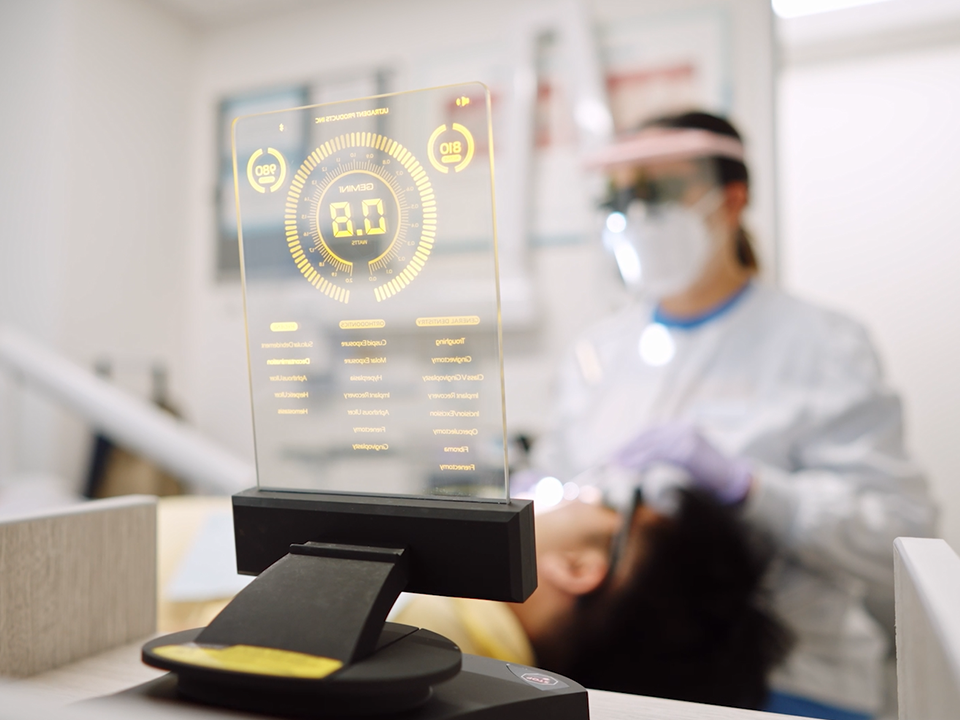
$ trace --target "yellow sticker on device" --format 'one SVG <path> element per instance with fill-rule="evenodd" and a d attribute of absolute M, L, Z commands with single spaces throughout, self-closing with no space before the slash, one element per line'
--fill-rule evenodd
<path fill-rule="evenodd" d="M 312 679 L 322 679 L 339 670 L 344 664 L 339 660 L 279 649 L 245 645 L 238 645 L 222 647 L 204 646 L 192 643 L 156 647 L 151 651 L 160 657 L 179 662 L 213 669 L 281 677 Z"/>

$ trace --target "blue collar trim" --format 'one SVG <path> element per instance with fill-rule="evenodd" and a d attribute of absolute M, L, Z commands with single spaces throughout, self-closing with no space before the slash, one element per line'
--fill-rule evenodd
<path fill-rule="evenodd" d="M 683 329 L 692 329 L 705 324 L 724 314 L 737 304 L 740 299 L 745 296 L 753 285 L 749 280 L 733 294 L 718 304 L 697 315 L 685 317 L 672 316 L 664 312 L 659 304 L 654 310 L 653 321 L 667 327 Z"/>

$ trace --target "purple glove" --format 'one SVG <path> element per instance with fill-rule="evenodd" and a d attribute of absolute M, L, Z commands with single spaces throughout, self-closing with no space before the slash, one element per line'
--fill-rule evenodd
<path fill-rule="evenodd" d="M 686 423 L 670 423 L 644 432 L 629 443 L 614 457 L 614 462 L 625 467 L 642 471 L 657 463 L 671 464 L 684 470 L 691 476 L 694 486 L 707 491 L 723 504 L 734 504 L 744 499 L 751 485 L 752 479 L 750 466 L 743 458 L 728 458 L 705 439 L 695 427 Z"/>

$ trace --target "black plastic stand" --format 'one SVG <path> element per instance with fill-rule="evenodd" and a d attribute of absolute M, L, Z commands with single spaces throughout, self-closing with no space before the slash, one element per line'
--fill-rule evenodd
<path fill-rule="evenodd" d="M 179 697 L 203 703 L 274 716 L 327 718 L 354 716 L 392 717 L 401 713 L 406 720 L 441 720 L 464 717 L 509 720 L 511 709 L 527 720 L 583 720 L 588 717 L 586 691 L 574 682 L 535 669 L 461 654 L 460 649 L 446 638 L 426 630 L 384 621 L 388 612 L 406 583 L 408 558 L 405 549 L 309 542 L 290 547 L 289 553 L 260 574 L 206 628 L 181 632 L 152 640 L 142 648 L 143 662 L 175 673 L 125 693 L 155 700 Z M 222 651 L 241 650 L 254 658 L 276 656 L 329 663 L 333 670 L 324 676 L 306 676 L 293 664 L 218 664 L 216 659 Z"/>
<path fill-rule="evenodd" d="M 373 652 L 388 613 L 407 582 L 407 558 L 403 549 L 365 547 L 325 543 L 309 542 L 290 546 L 289 554 L 271 566 L 237 596 L 196 638 L 196 643 L 215 645 L 246 645 L 275 648 L 336 659 L 348 664 L 361 660 Z"/>
<path fill-rule="evenodd" d="M 438 635 L 416 628 L 385 622 L 385 618 L 406 583 L 406 557 L 405 550 L 310 542 L 290 547 L 290 553 L 263 572 L 204 629 L 186 631 L 155 639 L 143 646 L 143 662 L 178 674 L 178 691 L 188 698 L 233 708 L 282 714 L 343 715 L 379 713 L 409 709 L 423 704 L 430 698 L 432 686 L 459 673 L 462 655 L 456 645 Z M 239 646 L 293 653 L 341 662 L 343 667 L 326 677 L 302 677 L 295 668 L 221 667 L 169 655 L 169 648 L 205 648 L 212 651 Z"/>

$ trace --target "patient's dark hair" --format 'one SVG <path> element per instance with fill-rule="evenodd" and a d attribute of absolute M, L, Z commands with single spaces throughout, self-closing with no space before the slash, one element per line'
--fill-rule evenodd
<path fill-rule="evenodd" d="M 642 528 L 643 550 L 625 585 L 614 588 L 612 575 L 597 590 L 581 599 L 576 653 L 572 666 L 561 669 L 586 687 L 745 708 L 761 708 L 768 692 L 767 677 L 772 668 L 784 659 L 792 644 L 792 635 L 769 609 L 762 583 L 771 555 L 731 509 L 723 507 L 704 493 L 684 490 L 675 516 Z M 629 541 L 638 542 L 635 523 Z"/>

